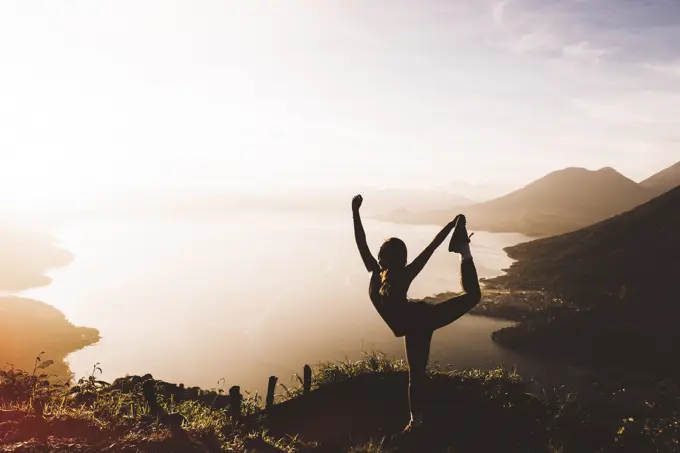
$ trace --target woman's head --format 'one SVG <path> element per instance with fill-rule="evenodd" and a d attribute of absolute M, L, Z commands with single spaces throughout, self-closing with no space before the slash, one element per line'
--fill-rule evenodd
<path fill-rule="evenodd" d="M 379 251 L 378 256 L 379 264 L 382 269 L 398 269 L 406 266 L 407 258 L 407 249 L 405 243 L 401 240 L 397 238 L 390 238 L 383 243 Z"/>
<path fill-rule="evenodd" d="M 383 243 L 378 254 L 378 259 L 381 270 L 381 283 L 380 294 L 384 296 L 394 295 L 403 292 L 405 293 L 404 285 L 400 283 L 400 271 L 405 268 L 407 260 L 407 249 L 405 243 L 401 240 L 397 238 L 390 238 Z"/>

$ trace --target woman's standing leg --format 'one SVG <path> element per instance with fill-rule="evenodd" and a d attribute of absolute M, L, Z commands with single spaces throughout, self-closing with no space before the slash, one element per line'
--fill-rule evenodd
<path fill-rule="evenodd" d="M 427 374 L 426 373 L 430 350 L 430 346 L 432 337 L 432 331 L 425 331 L 422 333 L 418 333 L 405 336 L 405 342 L 406 354 L 409 370 L 409 403 L 411 415 L 411 420 L 406 429 L 422 424 L 424 411 L 428 401 L 428 391 L 426 383 Z"/>

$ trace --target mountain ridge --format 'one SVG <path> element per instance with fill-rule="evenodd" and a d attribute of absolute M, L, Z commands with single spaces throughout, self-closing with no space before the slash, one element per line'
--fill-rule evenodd
<path fill-rule="evenodd" d="M 656 195 L 660 195 L 676 187 L 680 186 L 680 161 L 658 172 L 646 179 L 640 182 L 641 186 L 653 191 Z"/>
<path fill-rule="evenodd" d="M 554 171 L 512 192 L 494 199 L 471 205 L 456 205 L 449 208 L 416 213 L 393 212 L 388 220 L 409 223 L 433 223 L 442 224 L 449 221 L 457 212 L 463 212 L 468 216 L 470 228 L 493 232 L 517 232 L 536 237 L 550 236 L 576 230 L 629 210 L 653 198 L 653 193 L 611 167 L 604 167 L 597 170 L 590 170 L 580 167 L 568 167 L 563 169 Z"/>

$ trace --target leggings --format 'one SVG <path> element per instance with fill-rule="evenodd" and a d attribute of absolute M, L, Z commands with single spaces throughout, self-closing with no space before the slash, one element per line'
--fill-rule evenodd
<path fill-rule="evenodd" d="M 450 324 L 471 310 L 481 300 L 481 292 L 474 261 L 470 258 L 461 261 L 461 281 L 464 293 L 440 303 L 428 306 L 426 322 L 419 322 L 418 329 L 405 335 L 405 342 L 406 356 L 409 368 L 409 403 L 412 415 L 422 414 L 428 399 L 425 382 L 427 365 L 429 358 L 431 339 L 435 330 Z"/>

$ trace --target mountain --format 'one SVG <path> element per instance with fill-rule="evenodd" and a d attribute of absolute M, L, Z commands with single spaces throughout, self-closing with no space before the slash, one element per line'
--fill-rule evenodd
<path fill-rule="evenodd" d="M 518 245 L 507 249 L 508 255 L 517 260 L 504 276 L 493 279 L 492 283 L 515 289 L 544 289 L 576 307 L 574 312 L 561 312 L 538 322 L 528 323 L 498 333 L 497 339 L 507 346 L 519 347 L 592 365 L 606 364 L 617 367 L 635 366 L 647 370 L 680 375 L 680 364 L 671 359 L 680 340 L 680 298 L 676 281 L 680 273 L 680 186 L 630 211 L 578 231 Z"/>
<path fill-rule="evenodd" d="M 676 187 L 680 186 L 680 162 L 677 163 L 657 173 L 640 183 L 641 186 L 646 188 L 656 195 L 660 195 Z"/>
<path fill-rule="evenodd" d="M 416 212 L 435 210 L 442 206 L 465 206 L 472 205 L 474 201 L 446 190 L 410 189 L 395 189 L 389 188 L 383 189 L 367 188 L 359 191 L 365 199 L 365 205 L 362 209 L 368 216 L 388 220 L 395 218 L 411 218 Z M 348 197 L 342 197 L 343 204 Z"/>
<path fill-rule="evenodd" d="M 652 196 L 648 190 L 609 167 L 595 171 L 572 167 L 550 173 L 526 186 L 496 199 L 470 206 L 453 206 L 443 209 L 415 214 L 407 218 L 395 216 L 396 220 L 417 223 L 445 223 L 459 211 L 467 214 L 470 229 L 475 229 L 496 232 L 518 232 L 531 236 L 548 236 L 576 230 L 633 208 L 649 200 Z"/>
<path fill-rule="evenodd" d="M 354 195 L 361 193 L 365 200 L 363 211 L 367 216 L 378 216 L 382 213 L 395 211 L 412 212 L 432 209 L 444 205 L 459 205 L 472 204 L 472 201 L 445 190 L 409 188 L 394 189 L 393 188 L 361 187 L 293 187 L 273 189 L 258 189 L 242 190 L 238 189 L 137 187 L 110 193 L 85 206 L 78 212 L 71 213 L 70 217 L 80 214 L 175 216 L 194 215 L 231 215 L 237 213 L 310 213 L 322 215 L 342 215 L 350 210 L 351 201 Z"/>
<path fill-rule="evenodd" d="M 680 274 L 680 186 L 630 211 L 577 231 L 521 244 L 506 249 L 509 256 L 516 260 L 506 274 L 497 280 L 515 280 L 528 288 L 539 289 L 543 288 L 576 296 L 586 293 L 592 297 L 619 296 L 624 285 L 628 299 L 659 292 L 663 294 Z"/>

